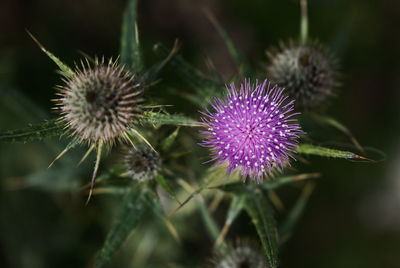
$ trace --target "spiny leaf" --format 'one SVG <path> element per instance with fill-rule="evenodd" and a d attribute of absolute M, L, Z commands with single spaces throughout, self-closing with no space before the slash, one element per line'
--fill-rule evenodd
<path fill-rule="evenodd" d="M 200 126 L 200 123 L 190 118 L 184 116 L 178 115 L 172 115 L 159 113 L 151 112 L 144 112 L 139 120 L 141 121 L 139 122 L 146 123 L 156 125 L 171 125 L 186 126 L 190 126 L 195 127 Z"/>
<path fill-rule="evenodd" d="M 99 268 L 104 266 L 127 238 L 131 232 L 135 229 L 144 213 L 149 209 L 148 207 L 151 202 L 151 196 L 150 191 L 146 189 L 142 190 L 138 188 L 132 188 L 128 194 L 123 201 L 115 220 L 107 236 L 103 247 L 98 257 L 94 267 Z"/>
<path fill-rule="evenodd" d="M 123 16 L 122 28 L 121 45 L 120 51 L 121 59 L 121 64 L 126 66 L 130 68 L 136 72 L 140 72 L 143 68 L 143 61 L 141 51 L 139 44 L 139 40 L 137 24 L 137 0 L 129 0 Z"/>
<path fill-rule="evenodd" d="M 268 262 L 271 268 L 276 268 L 278 264 L 278 248 L 276 228 L 276 224 L 275 220 L 273 216 L 273 211 L 269 203 L 268 199 L 259 193 L 255 193 L 248 197 L 245 208 L 247 212 L 251 218 L 253 223 L 254 224 L 264 249 L 268 260 Z"/>
<path fill-rule="evenodd" d="M 216 96 L 223 93 L 223 86 L 217 84 L 211 80 L 206 77 L 201 71 L 191 65 L 187 62 L 180 56 L 175 54 L 170 60 L 170 64 L 175 68 L 178 73 L 184 80 L 195 88 L 198 94 L 204 97 L 203 106 L 207 105 L 208 98 L 212 96 Z M 160 43 L 154 46 L 155 52 L 161 56 L 166 57 L 168 54 L 168 50 Z"/>
<path fill-rule="evenodd" d="M 50 52 L 40 44 L 40 43 L 28 30 L 27 32 L 34 41 L 40 48 L 43 52 L 47 54 L 47 55 L 59 68 L 62 72 L 62 74 L 66 77 L 71 78 L 74 74 L 73 70 L 71 69 L 65 64 Z"/>
<path fill-rule="evenodd" d="M 21 129 L 14 130 L 10 130 L 2 133 L 0 133 L 0 141 L 7 142 L 31 142 L 37 140 L 41 140 L 46 137 L 61 135 L 64 133 L 63 129 L 63 125 L 59 123 L 57 119 L 53 119 L 43 123 L 39 125 L 35 125 Z"/>
<path fill-rule="evenodd" d="M 366 158 L 353 153 L 353 152 L 337 150 L 309 144 L 300 144 L 296 149 L 297 152 L 301 154 L 318 155 L 324 157 L 340 158 L 347 159 L 359 159 L 370 160 Z"/>
<path fill-rule="evenodd" d="M 169 136 L 162 141 L 161 146 L 162 150 L 166 151 L 167 150 L 168 150 L 176 139 L 178 135 L 180 127 L 178 126 Z"/>

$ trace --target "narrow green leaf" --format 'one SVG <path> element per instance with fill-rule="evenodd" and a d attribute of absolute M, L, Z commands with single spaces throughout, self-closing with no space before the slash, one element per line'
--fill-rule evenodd
<path fill-rule="evenodd" d="M 176 42 L 175 41 L 174 46 L 167 56 L 166 55 L 165 59 L 155 64 L 151 67 L 143 74 L 142 78 L 145 84 L 151 84 L 157 77 L 159 73 L 165 66 L 170 60 L 177 51 L 178 49 L 178 43 Z"/>
<path fill-rule="evenodd" d="M 179 243 L 181 242 L 177 231 L 165 213 L 157 196 L 157 192 L 151 192 L 148 199 L 149 202 L 148 205 L 152 210 L 155 215 L 158 216 L 168 229 L 175 240 Z"/>
<path fill-rule="evenodd" d="M 215 67 L 211 59 L 210 58 L 206 58 L 206 64 L 211 73 L 212 76 L 215 81 L 220 84 L 225 84 L 225 82 L 221 74 Z"/>
<path fill-rule="evenodd" d="M 340 158 L 347 159 L 364 159 L 369 160 L 364 157 L 358 155 L 348 151 L 344 151 L 333 149 L 318 146 L 309 144 L 300 144 L 296 149 L 297 152 L 301 154 L 318 155 L 324 157 Z"/>
<path fill-rule="evenodd" d="M 303 173 L 305 174 L 301 174 L 289 176 L 280 177 L 263 183 L 260 186 L 267 190 L 273 190 L 286 185 L 289 184 L 300 181 L 318 178 L 322 175 L 318 173 Z"/>
<path fill-rule="evenodd" d="M 236 218 L 245 206 L 247 199 L 246 195 L 239 195 L 233 197 L 230 207 L 228 211 L 226 220 L 225 224 L 231 225 Z"/>
<path fill-rule="evenodd" d="M 180 205 L 169 214 L 169 217 L 173 215 L 198 195 L 212 183 L 215 181 L 220 180 L 224 180 L 224 174 L 226 174 L 225 169 L 221 167 L 213 167 L 208 169 L 200 183 L 199 188 L 195 190 L 191 187 L 191 185 L 184 180 L 180 179 L 177 180 L 180 185 L 187 191 L 191 193 Z"/>
<path fill-rule="evenodd" d="M 181 77 L 188 83 L 195 88 L 198 94 L 204 97 L 203 107 L 207 105 L 208 98 L 212 96 L 216 96 L 223 93 L 223 85 L 219 85 L 208 78 L 199 70 L 187 62 L 180 56 L 176 54 L 171 58 L 170 63 L 176 70 Z M 159 43 L 154 46 L 154 51 L 161 56 L 166 57 L 169 52 L 162 44 Z"/>
<path fill-rule="evenodd" d="M 126 168 L 124 164 L 120 163 L 119 163 L 107 169 L 104 173 L 97 177 L 96 182 L 97 183 L 101 183 L 99 182 L 106 183 L 107 181 L 112 182 L 113 182 L 121 179 L 121 174 L 125 173 L 126 172 Z M 122 179 L 124 180 L 126 180 L 126 178 Z"/>
<path fill-rule="evenodd" d="M 0 133 L 0 141 L 7 142 L 31 142 L 37 140 L 41 140 L 46 137 L 61 135 L 64 134 L 63 125 L 58 122 L 56 118 L 43 123 L 39 125 L 35 125 L 21 129 L 14 130 L 10 130 Z"/>
<path fill-rule="evenodd" d="M 224 41 L 227 48 L 230 54 L 239 68 L 243 70 L 243 74 L 246 78 L 250 75 L 249 68 L 244 62 L 244 58 L 243 56 L 236 47 L 233 41 L 226 30 L 220 25 L 216 18 L 212 13 L 207 10 L 206 9 L 206 14 L 209 19 L 216 29 Z"/>
<path fill-rule="evenodd" d="M 155 178 L 157 182 L 170 196 L 180 204 L 181 204 L 178 200 L 176 196 L 176 193 L 174 192 L 169 184 L 163 175 L 160 174 L 155 177 Z"/>
<path fill-rule="evenodd" d="M 191 200 L 194 199 L 198 208 L 199 208 L 201 217 L 205 225 L 207 231 L 212 241 L 215 242 L 219 235 L 220 231 L 216 223 L 212 217 L 210 212 L 201 196 L 199 196 L 202 190 L 207 186 L 209 182 L 209 177 L 204 181 L 202 181 L 202 185 L 195 191 L 190 184 L 183 180 L 179 178 L 178 182 L 185 190 L 191 193 L 187 199 L 176 209 L 168 215 L 170 216 L 174 214 L 181 208 Z M 213 173 L 210 169 L 207 173 Z"/>
<path fill-rule="evenodd" d="M 142 190 L 137 188 L 132 188 L 128 194 L 123 201 L 115 220 L 107 236 L 103 247 L 98 257 L 94 267 L 99 268 L 104 266 L 118 249 L 120 248 L 122 244 L 132 232 L 138 224 L 145 211 L 149 209 L 148 207 L 151 202 L 149 199 L 151 200 L 150 191 L 146 190 Z"/>
<path fill-rule="evenodd" d="M 168 150 L 176 139 L 178 135 L 180 129 L 179 125 L 169 136 L 162 141 L 161 146 L 162 150 L 166 151 L 167 150 Z"/>
<path fill-rule="evenodd" d="M 349 138 L 353 143 L 356 147 L 356 148 L 362 152 L 364 152 L 364 150 L 357 140 L 353 135 L 349 129 L 344 125 L 340 122 L 333 118 L 329 116 L 323 115 L 314 115 L 315 118 L 319 121 L 326 124 L 330 125 L 335 128 L 342 132 L 349 137 Z"/>
<path fill-rule="evenodd" d="M 218 248 L 221 244 L 223 241 L 230 227 L 234 221 L 240 213 L 244 208 L 246 204 L 247 200 L 247 196 L 243 194 L 239 194 L 234 196 L 232 200 L 229 208 L 228 211 L 224 226 L 219 235 L 215 243 L 215 247 Z"/>
<path fill-rule="evenodd" d="M 136 72 L 140 72 L 143 68 L 143 61 L 141 51 L 139 44 L 139 40 L 137 24 L 137 0 L 129 0 L 127 4 L 126 8 L 124 12 L 122 25 L 121 46 L 120 50 L 121 60 L 121 64 L 126 66 L 130 68 Z"/>
<path fill-rule="evenodd" d="M 308 183 L 303 189 L 302 193 L 293 207 L 289 212 L 286 219 L 284 221 L 279 229 L 279 234 L 283 242 L 288 239 L 288 238 L 301 217 L 304 211 L 312 192 L 314 188 L 314 184 L 312 183 Z"/>
<path fill-rule="evenodd" d="M 248 198 L 245 209 L 251 218 L 253 223 L 254 224 L 264 249 L 270 266 L 272 268 L 276 268 L 278 264 L 278 246 L 277 239 L 276 224 L 275 220 L 273 216 L 273 211 L 271 207 L 267 198 L 262 195 L 258 193 L 252 193 Z"/>
<path fill-rule="evenodd" d="M 139 120 L 141 123 L 145 123 L 155 125 L 168 125 L 187 126 L 196 127 L 200 126 L 200 123 L 188 117 L 179 115 L 172 115 L 159 113 L 151 112 L 144 112 Z"/>
<path fill-rule="evenodd" d="M 274 178 L 270 180 L 264 180 L 262 184 L 261 182 L 258 186 L 251 183 L 250 184 L 246 184 L 242 182 L 229 183 L 216 186 L 210 189 L 218 189 L 227 192 L 232 192 L 236 194 L 242 194 L 248 192 L 254 191 L 258 187 L 262 188 L 266 190 L 273 190 L 289 184 L 304 180 L 310 179 L 314 179 L 320 177 L 320 173 L 305 173 L 303 174 L 299 174 L 290 176 L 286 176 Z"/>
<path fill-rule="evenodd" d="M 64 76 L 70 78 L 72 77 L 74 73 L 72 69 L 70 68 L 55 56 L 40 44 L 40 43 L 28 30 L 27 32 L 34 41 L 40 48 L 43 52 L 47 54 L 47 55 L 59 68 Z"/>
<path fill-rule="evenodd" d="M 220 231 L 215 221 L 212 217 L 209 210 L 208 209 L 205 205 L 200 199 L 196 198 L 196 202 L 200 210 L 201 216 L 204 223 L 212 241 L 215 242 L 217 239 L 219 235 Z"/>
<path fill-rule="evenodd" d="M 127 194 L 129 192 L 129 188 L 126 186 L 106 186 L 102 187 L 97 187 L 93 189 L 93 195 L 107 194 L 114 195 L 119 195 L 119 196 Z"/>

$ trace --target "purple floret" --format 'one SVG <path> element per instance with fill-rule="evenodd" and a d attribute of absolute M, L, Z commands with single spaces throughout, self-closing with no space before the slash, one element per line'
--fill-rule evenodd
<path fill-rule="evenodd" d="M 209 147 L 212 152 L 210 161 L 216 160 L 215 165 L 221 165 L 226 162 L 230 162 L 227 170 L 229 174 L 239 168 L 245 181 L 248 174 L 253 181 L 256 177 L 258 182 L 263 179 L 263 175 L 270 175 L 273 168 L 282 169 L 289 164 L 289 158 L 293 158 L 292 154 L 297 146 L 297 140 L 302 132 L 297 120 L 292 117 L 300 113 L 294 113 L 294 100 L 287 101 L 287 96 L 283 94 L 283 89 L 276 85 L 271 88 L 267 79 L 261 84 L 251 84 L 249 79 L 240 85 L 240 90 L 236 89 L 234 84 L 227 88 L 227 92 L 223 98 L 214 98 L 210 103 L 215 111 L 206 110 L 202 119 L 208 129 L 200 133 L 208 135 L 201 145 L 205 147 Z"/>

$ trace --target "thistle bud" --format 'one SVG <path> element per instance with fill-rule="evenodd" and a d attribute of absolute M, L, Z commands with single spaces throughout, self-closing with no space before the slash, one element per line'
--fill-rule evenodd
<path fill-rule="evenodd" d="M 270 64 L 267 68 L 267 73 L 270 78 L 280 86 L 286 89 L 290 97 L 296 100 L 295 107 L 304 110 L 311 110 L 321 106 L 330 97 L 334 95 L 333 91 L 337 84 L 337 74 L 335 70 L 336 64 L 321 46 L 315 44 L 297 45 L 292 43 L 288 46 L 281 46 L 281 50 L 274 53 L 267 53 L 270 59 Z"/>
<path fill-rule="evenodd" d="M 127 170 L 129 177 L 136 181 L 141 182 L 148 181 L 156 177 L 161 168 L 161 159 L 158 153 L 149 147 L 144 145 L 139 145 L 134 148 L 131 148 L 128 152 L 125 157 L 125 166 Z"/>
<path fill-rule="evenodd" d="M 72 78 L 66 79 L 64 86 L 59 87 L 59 92 L 60 98 L 56 100 L 58 108 L 62 115 L 61 120 L 65 122 L 70 133 L 77 139 L 91 143 L 97 143 L 101 141 L 105 143 L 111 143 L 117 138 L 126 139 L 126 133 L 135 115 L 140 109 L 138 105 L 142 100 L 141 96 L 143 91 L 142 87 L 136 76 L 110 60 L 107 64 L 96 61 L 94 66 L 85 66 L 83 63 L 81 69 L 77 68 Z"/>
<path fill-rule="evenodd" d="M 215 268 L 268 268 L 269 266 L 267 260 L 263 251 L 252 243 L 239 241 L 235 247 L 230 246 L 226 253 L 222 255 L 215 255 L 213 262 Z"/>

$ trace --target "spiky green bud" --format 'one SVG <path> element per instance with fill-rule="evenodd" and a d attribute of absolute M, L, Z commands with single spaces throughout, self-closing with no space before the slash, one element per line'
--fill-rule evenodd
<path fill-rule="evenodd" d="M 143 145 L 139 145 L 134 147 L 129 150 L 125 157 L 125 166 L 128 172 L 128 176 L 134 180 L 141 182 L 148 181 L 156 177 L 161 168 L 161 159 L 158 153 L 151 148 L 147 146 Z"/>

